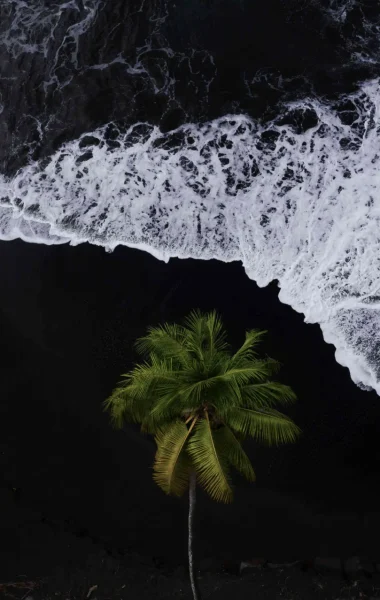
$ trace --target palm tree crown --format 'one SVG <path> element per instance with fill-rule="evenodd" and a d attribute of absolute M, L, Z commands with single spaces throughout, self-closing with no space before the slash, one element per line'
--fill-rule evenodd
<path fill-rule="evenodd" d="M 142 431 L 154 435 L 157 445 L 154 467 L 154 480 L 165 493 L 181 496 L 189 486 L 189 474 L 195 472 L 197 481 L 214 500 L 229 503 L 234 498 L 230 474 L 232 466 L 250 481 L 254 481 L 255 475 L 249 459 L 240 443 L 248 436 L 266 444 L 274 445 L 296 441 L 300 431 L 291 419 L 274 408 L 278 405 L 289 405 L 297 399 L 290 387 L 269 379 L 279 369 L 279 363 L 271 358 L 259 359 L 255 350 L 265 332 L 254 329 L 246 332 L 245 341 L 236 352 L 231 352 L 222 323 L 215 311 L 204 314 L 194 310 L 182 325 L 170 324 L 149 328 L 147 335 L 136 341 L 136 348 L 146 361 L 142 364 L 136 365 L 105 402 L 105 408 L 110 411 L 115 426 L 121 427 L 125 420 L 140 423 Z"/>

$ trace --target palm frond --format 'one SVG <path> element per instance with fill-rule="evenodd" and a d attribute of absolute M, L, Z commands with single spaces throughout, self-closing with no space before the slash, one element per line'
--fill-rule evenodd
<path fill-rule="evenodd" d="M 176 373 L 172 368 L 172 364 L 170 360 L 166 361 L 160 359 L 157 355 L 151 354 L 149 363 L 148 361 L 144 363 L 136 365 L 130 373 L 130 380 L 138 389 L 140 394 L 144 396 L 159 384 L 172 381 Z"/>
<path fill-rule="evenodd" d="M 246 385 L 241 388 L 241 396 L 245 407 L 254 409 L 257 408 L 261 408 L 272 407 L 280 404 L 285 406 L 293 404 L 297 399 L 296 395 L 292 389 L 288 386 L 274 381 L 270 381 L 262 383 L 257 383 Z"/>
<path fill-rule="evenodd" d="M 230 381 L 221 379 L 214 382 L 213 386 L 210 390 L 209 396 L 205 396 L 205 400 L 214 408 L 221 417 L 226 414 L 232 407 L 241 406 L 244 404 L 241 394 L 241 388 L 234 380 Z"/>
<path fill-rule="evenodd" d="M 249 481 L 253 482 L 256 478 L 252 465 L 247 455 L 243 449 L 237 435 L 231 431 L 230 427 L 224 426 L 216 430 L 213 434 L 216 448 L 219 455 L 224 455 L 227 462 L 231 464 L 235 468 Z"/>
<path fill-rule="evenodd" d="M 171 365 L 170 361 L 161 361 L 156 355 L 151 355 L 151 362 L 137 365 L 133 368 L 131 372 L 123 376 L 124 380 L 119 385 L 106 400 L 103 404 L 104 410 L 110 411 L 111 419 L 115 427 L 121 427 L 125 421 L 141 423 L 145 421 L 150 412 L 159 398 L 158 390 L 163 387 L 169 386 L 171 382 L 176 382 L 176 372 L 171 370 Z"/>
<path fill-rule="evenodd" d="M 112 424 L 115 428 L 120 429 L 124 424 L 127 411 L 128 402 L 126 397 L 125 390 L 116 388 L 112 393 L 103 403 L 103 410 L 109 412 Z"/>
<path fill-rule="evenodd" d="M 157 401 L 152 411 L 152 417 L 168 409 L 168 415 L 172 414 L 172 409 L 174 404 L 179 411 L 194 410 L 201 407 L 210 396 L 214 397 L 219 388 L 224 387 L 228 389 L 231 398 L 234 381 L 232 382 L 221 380 L 217 377 L 207 376 L 201 363 L 196 363 L 195 365 L 181 371 L 173 371 L 170 376 L 160 379 L 155 387 L 155 394 Z M 209 367 L 220 371 L 220 359 L 216 358 L 213 362 L 215 363 L 214 367 Z"/>
<path fill-rule="evenodd" d="M 174 421 L 156 434 L 157 451 L 155 458 L 153 479 L 166 494 L 172 494 L 180 497 L 188 487 L 190 460 L 184 449 L 187 441 L 190 436 L 196 421 L 194 418 L 189 430 L 183 421 Z"/>
<path fill-rule="evenodd" d="M 267 366 L 268 373 L 268 377 L 270 377 L 278 373 L 282 365 L 280 362 L 267 356 L 265 359 Z"/>
<path fill-rule="evenodd" d="M 219 391 L 223 397 L 222 390 L 227 388 L 233 399 L 234 394 L 241 398 L 239 388 L 251 382 L 251 380 L 258 381 L 264 381 L 267 377 L 267 372 L 266 361 L 261 361 L 257 360 L 248 364 L 243 367 L 230 369 L 225 372 L 219 373 L 213 376 L 206 377 L 202 379 L 199 377 L 193 381 L 187 375 L 182 382 L 178 382 L 178 390 L 180 387 L 180 393 L 181 397 L 184 402 L 191 402 L 191 398 L 196 398 L 196 400 L 205 399 L 205 394 L 209 391 L 212 397 L 217 399 Z"/>
<path fill-rule="evenodd" d="M 200 361 L 204 360 L 203 354 L 205 338 L 207 333 L 206 322 L 206 318 L 198 309 L 192 311 L 185 320 L 185 344 L 187 349 Z"/>
<path fill-rule="evenodd" d="M 250 361 L 256 358 L 257 354 L 255 351 L 256 346 L 260 343 L 261 339 L 267 332 L 266 330 L 251 329 L 245 333 L 245 340 L 241 347 L 237 351 L 231 358 L 231 367 L 232 367 L 242 360 L 248 360 Z"/>
<path fill-rule="evenodd" d="M 213 432 L 208 418 L 202 418 L 197 423 L 194 432 L 187 445 L 187 451 L 195 468 L 198 482 L 213 499 L 220 502 L 228 503 L 232 502 L 233 494 L 228 472 L 228 463 L 224 455 L 218 454 L 213 437 Z"/>
<path fill-rule="evenodd" d="M 227 350 L 228 345 L 226 341 L 226 332 L 224 329 L 223 324 L 221 319 L 218 315 L 215 310 L 210 312 L 205 315 L 206 319 L 205 323 L 206 323 L 208 347 L 212 355 L 214 355 L 219 352 Z"/>
<path fill-rule="evenodd" d="M 301 431 L 295 423 L 290 418 L 275 410 L 270 408 L 255 410 L 241 407 L 239 408 L 233 408 L 228 415 L 228 424 L 233 430 L 243 435 L 244 437 L 249 436 L 261 443 L 267 444 L 269 446 L 295 442 Z"/>
<path fill-rule="evenodd" d="M 268 379 L 268 368 L 266 360 L 256 360 L 254 361 L 248 361 L 242 366 L 229 367 L 225 373 L 216 376 L 215 379 L 227 381 L 233 381 L 240 386 L 246 385 L 252 381 L 257 381 L 262 382 Z"/>
<path fill-rule="evenodd" d="M 103 403 L 103 410 L 110 412 L 111 422 L 115 428 L 121 428 L 125 422 L 133 422 L 140 423 L 147 411 L 146 401 L 140 398 L 138 387 L 135 386 L 130 375 L 126 374 L 124 381 L 120 382 L 119 386 L 114 389 L 111 394 Z"/>
<path fill-rule="evenodd" d="M 167 409 L 171 412 L 174 404 L 180 412 L 188 410 L 195 410 L 201 408 L 205 403 L 209 402 L 214 404 L 216 408 L 229 408 L 233 405 L 242 405 L 243 401 L 241 396 L 239 387 L 233 378 L 227 378 L 218 376 L 200 379 L 198 373 L 198 379 L 188 371 L 170 381 L 166 381 L 156 387 L 156 393 L 159 400 L 152 411 L 152 415 L 158 414 Z"/>
<path fill-rule="evenodd" d="M 186 407 L 189 408 L 189 403 L 182 402 L 182 392 L 184 386 L 182 382 L 181 373 L 177 373 L 174 377 L 157 382 L 151 395 L 152 399 L 149 411 L 146 412 L 142 427 L 143 432 L 153 433 L 164 424 L 174 418 L 180 417 Z"/>
<path fill-rule="evenodd" d="M 180 372 L 173 369 L 171 360 L 162 361 L 155 355 L 151 355 L 151 361 L 136 366 L 131 373 L 131 383 L 135 390 L 135 395 L 143 401 L 148 396 L 152 401 L 159 396 L 158 390 L 172 389 L 176 385 L 177 377 Z"/>
<path fill-rule="evenodd" d="M 150 411 L 146 413 L 143 420 L 141 422 L 141 432 L 155 435 L 158 430 L 174 419 L 179 419 L 182 413 L 181 409 L 177 406 L 174 405 L 174 401 L 168 401 L 164 404 L 161 399 L 156 401 Z"/>
<path fill-rule="evenodd" d="M 146 357 L 150 357 L 152 354 L 163 360 L 172 359 L 186 367 L 190 358 L 188 351 L 184 345 L 185 331 L 181 325 L 166 323 L 156 327 L 149 327 L 147 335 L 139 338 L 135 343 L 135 347 L 139 353 Z"/>

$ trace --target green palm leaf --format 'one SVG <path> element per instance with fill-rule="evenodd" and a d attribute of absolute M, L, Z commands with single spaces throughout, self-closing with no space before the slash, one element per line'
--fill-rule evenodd
<path fill-rule="evenodd" d="M 262 330 L 253 329 L 246 332 L 246 337 L 244 342 L 237 352 L 232 356 L 231 361 L 231 367 L 238 363 L 242 360 L 253 360 L 257 355 L 255 351 L 256 346 L 260 343 L 261 339 L 268 331 Z"/>
<path fill-rule="evenodd" d="M 217 314 L 215 310 L 206 315 L 207 342 L 209 350 L 210 350 L 213 356 L 217 353 L 222 352 L 228 348 L 228 344 L 226 342 L 226 333 L 223 327 L 223 324 L 220 318 Z"/>
<path fill-rule="evenodd" d="M 189 430 L 183 421 L 175 421 L 156 434 L 157 451 L 155 458 L 153 479 L 166 494 L 172 494 L 177 496 L 181 496 L 188 486 L 189 473 L 190 463 L 189 458 L 184 449 L 196 420 L 195 418 Z"/>
<path fill-rule="evenodd" d="M 201 379 L 198 376 L 198 380 L 194 382 L 190 381 L 189 383 L 178 380 L 177 386 L 183 402 L 188 403 L 194 408 L 209 396 L 216 397 L 216 402 L 224 397 L 223 390 L 227 390 L 230 395 L 230 402 L 233 402 L 235 397 L 241 404 L 242 400 L 240 390 L 241 386 L 248 383 L 252 379 L 260 381 L 264 380 L 267 376 L 266 361 L 255 361 L 255 363 L 238 368 L 230 369 L 223 373 L 214 375 Z M 216 387 L 217 394 L 214 393 Z"/>
<path fill-rule="evenodd" d="M 213 499 L 217 501 L 227 503 L 232 502 L 233 494 L 228 472 L 228 463 L 224 454 L 218 453 L 213 436 L 213 432 L 208 418 L 203 418 L 197 422 L 194 433 L 191 437 L 187 445 L 187 451 L 195 468 L 198 482 Z"/>
<path fill-rule="evenodd" d="M 187 349 L 184 343 L 186 330 L 181 326 L 174 324 L 166 324 L 156 327 L 149 327 L 147 335 L 138 339 L 135 344 L 137 350 L 144 356 L 156 355 L 159 359 L 164 360 L 171 359 L 183 366 L 187 366 L 191 358 Z"/>
<path fill-rule="evenodd" d="M 232 409 L 228 415 L 228 423 L 231 428 L 245 437 L 249 436 L 260 442 L 271 446 L 276 445 L 295 442 L 301 431 L 290 418 L 271 408 L 254 410 L 246 408 L 240 407 Z"/>
<path fill-rule="evenodd" d="M 112 393 L 103 403 L 104 410 L 110 412 L 111 420 L 115 428 L 121 428 L 125 421 L 135 422 L 140 423 L 147 411 L 148 397 L 142 397 L 139 384 L 133 381 L 131 375 L 125 375 L 125 380 L 120 383 L 119 387 L 114 389 Z"/>
<path fill-rule="evenodd" d="M 197 360 L 202 361 L 204 360 L 204 356 L 206 331 L 206 317 L 198 310 L 193 310 L 185 320 L 185 326 L 186 330 L 185 337 L 185 343 L 188 350 L 195 356 Z"/>
<path fill-rule="evenodd" d="M 154 393 L 157 387 L 164 384 L 169 384 L 170 382 L 175 380 L 176 375 L 171 361 L 161 361 L 157 356 L 152 354 L 149 362 L 148 362 L 135 366 L 130 375 L 129 383 L 130 387 L 134 389 L 135 396 L 142 400 Z"/>
<path fill-rule="evenodd" d="M 104 411 L 109 411 L 112 423 L 115 428 L 119 429 L 123 426 L 127 412 L 128 403 L 128 399 L 123 389 L 116 388 L 112 393 L 103 403 Z M 131 419 L 133 418 L 133 411 L 130 411 Z"/>
<path fill-rule="evenodd" d="M 279 404 L 287 406 L 293 404 L 297 398 L 294 392 L 289 386 L 279 383 L 280 382 L 269 381 L 269 382 L 250 384 L 241 388 L 241 394 L 243 403 L 246 408 L 262 408 L 275 406 Z"/>
<path fill-rule="evenodd" d="M 213 437 L 218 454 L 225 456 L 226 461 L 232 465 L 236 469 L 249 481 L 253 482 L 256 478 L 252 465 L 247 455 L 242 448 L 241 444 L 236 435 L 232 432 L 230 428 L 226 426 L 222 426 L 213 433 Z"/>
<path fill-rule="evenodd" d="M 252 379 L 255 381 L 265 381 L 268 376 L 267 360 L 255 360 L 240 366 L 229 368 L 224 373 L 217 376 L 214 378 L 221 380 L 227 380 L 236 382 L 240 386 L 248 384 Z"/>

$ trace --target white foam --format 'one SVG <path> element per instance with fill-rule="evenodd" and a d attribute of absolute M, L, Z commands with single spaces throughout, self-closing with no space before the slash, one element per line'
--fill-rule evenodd
<path fill-rule="evenodd" d="M 167 262 L 170 257 L 215 258 L 223 261 L 242 260 L 248 276 L 262 287 L 277 278 L 281 286 L 280 300 L 304 314 L 307 322 L 320 324 L 326 341 L 335 345 L 337 362 L 349 368 L 353 380 L 362 387 L 373 388 L 380 395 L 380 170 L 380 131 L 379 82 L 373 81 L 364 85 L 359 93 L 349 96 L 356 109 L 342 119 L 332 106 L 312 100 L 292 104 L 287 110 L 314 110 L 318 117 L 318 125 L 303 133 L 295 133 L 291 127 L 273 123 L 264 129 L 243 115 L 226 117 L 201 125 L 187 125 L 170 134 L 163 135 L 153 126 L 138 124 L 117 135 L 118 148 L 107 146 L 107 126 L 91 133 L 99 142 L 81 149 L 85 137 L 64 145 L 45 166 L 35 162 L 22 170 L 11 180 L 0 179 L 0 222 L 2 240 L 17 237 L 30 241 L 75 244 L 87 241 L 112 249 L 119 244 L 140 248 Z"/>

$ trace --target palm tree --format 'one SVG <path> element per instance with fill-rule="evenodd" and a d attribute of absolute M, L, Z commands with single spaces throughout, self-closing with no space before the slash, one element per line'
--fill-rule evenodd
<path fill-rule="evenodd" d="M 271 358 L 259 359 L 256 353 L 256 346 L 266 332 L 254 329 L 246 332 L 244 344 L 235 352 L 231 352 L 222 323 L 215 311 L 205 314 L 194 310 L 182 325 L 165 323 L 161 326 L 148 328 L 148 334 L 136 341 L 136 349 L 146 360 L 122 376 L 123 380 L 104 403 L 105 410 L 109 410 L 114 425 L 119 428 L 127 421 L 140 423 L 142 432 L 154 435 L 157 447 L 153 469 L 153 479 L 165 493 L 180 497 L 189 488 L 188 546 L 189 572 L 194 600 L 199 599 L 194 570 L 192 546 L 192 527 L 197 482 L 216 501 L 230 503 L 234 497 L 230 474 L 232 466 L 250 481 L 255 481 L 255 473 L 241 443 L 248 436 L 269 445 L 274 445 L 296 441 L 300 431 L 291 419 L 275 409 L 277 405 L 289 405 L 296 400 L 294 392 L 287 386 L 269 379 L 279 369 L 279 363 Z"/>

